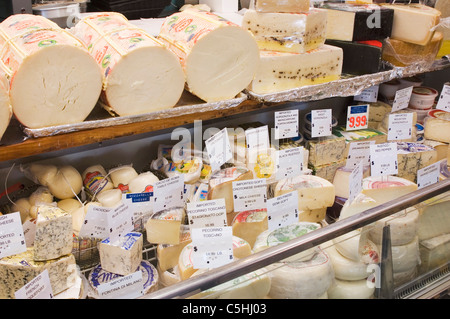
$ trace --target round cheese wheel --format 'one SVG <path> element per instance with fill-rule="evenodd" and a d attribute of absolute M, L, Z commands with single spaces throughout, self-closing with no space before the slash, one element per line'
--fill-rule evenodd
<path fill-rule="evenodd" d="M 122 191 L 119 189 L 110 189 L 102 192 L 97 195 L 97 201 L 101 203 L 103 207 L 115 207 L 122 199 Z"/>
<path fill-rule="evenodd" d="M 19 212 L 20 214 L 21 219 L 22 223 L 24 222 L 29 215 L 31 205 L 29 201 L 28 197 L 24 198 L 21 198 L 17 199 L 11 207 L 12 212 Z"/>
<path fill-rule="evenodd" d="M 404 245 L 392 246 L 391 247 L 392 254 L 393 268 L 394 273 L 404 272 L 410 270 L 420 264 L 420 260 L 419 241 L 417 235 L 411 242 Z"/>
<path fill-rule="evenodd" d="M 21 171 L 23 172 L 25 176 L 36 183 L 44 186 L 48 186 L 49 182 L 53 180 L 58 171 L 58 167 L 55 165 L 47 164 L 31 163 L 31 164 L 21 167 Z"/>
<path fill-rule="evenodd" d="M 104 169 L 102 165 L 92 165 L 84 170 L 82 174 L 83 185 L 88 192 L 92 195 L 99 193 L 104 190 L 112 189 L 113 185 L 107 174 L 106 170 Z"/>
<path fill-rule="evenodd" d="M 360 261 L 367 264 L 375 263 L 379 262 L 380 255 L 378 247 L 371 241 L 364 236 L 361 235 L 361 230 L 359 229 L 350 232 L 346 234 L 340 236 L 332 240 L 335 246 L 337 251 L 345 257 L 354 261 Z"/>
<path fill-rule="evenodd" d="M 136 177 L 131 180 L 128 184 L 129 191 L 132 193 L 151 192 L 153 191 L 153 186 L 157 181 L 158 183 L 159 179 L 156 175 L 151 172 L 145 172 L 140 174 Z"/>
<path fill-rule="evenodd" d="M 82 206 L 82 203 L 78 200 L 74 198 L 67 198 L 69 199 L 64 199 L 57 202 L 57 206 L 63 210 L 67 212 L 71 213 Z"/>
<path fill-rule="evenodd" d="M 125 189 L 128 190 L 128 183 L 133 179 L 138 176 L 138 174 L 134 168 L 132 166 L 128 165 L 123 165 L 109 170 L 109 175 L 113 183 L 114 188 L 120 188 L 124 191 Z"/>
<path fill-rule="evenodd" d="M 335 278 L 342 280 L 350 280 L 352 281 L 357 280 L 361 280 L 366 278 L 371 274 L 368 271 L 368 265 L 360 261 L 356 261 L 345 257 L 337 251 L 336 247 L 334 245 L 325 249 L 331 259 L 333 266 Z"/>
<path fill-rule="evenodd" d="M 80 173 L 74 167 L 69 165 L 64 165 L 66 166 L 59 167 L 57 172 L 55 176 L 51 179 L 47 185 L 50 191 L 56 198 L 61 199 L 72 198 L 78 194 L 79 194 L 83 186 L 82 178 Z"/>
<path fill-rule="evenodd" d="M 0 66 L 0 141 L 9 125 L 12 115 L 12 108 L 9 96 L 9 84 L 6 75 L 5 70 Z"/>
<path fill-rule="evenodd" d="M 42 186 L 38 187 L 29 197 L 29 199 L 30 205 L 35 206 L 33 205 L 38 205 L 41 203 L 52 203 L 54 199 L 54 198 L 48 187 Z"/>
<path fill-rule="evenodd" d="M 8 17 L 0 25 L 2 37 L 0 41 L 5 43 L 4 50 L 10 53 L 7 59 L 2 59 L 12 73 L 10 93 L 12 107 L 15 116 L 24 126 L 34 129 L 58 125 L 78 123 L 84 121 L 96 105 L 102 88 L 102 76 L 101 71 L 93 57 L 89 53 L 86 48 L 78 39 L 48 19 L 41 16 L 28 14 L 16 14 Z"/>
<path fill-rule="evenodd" d="M 364 279 L 351 281 L 345 280 L 335 279 L 330 287 L 327 292 L 329 299 L 372 299 L 375 289 L 375 285 L 368 281 Z"/>

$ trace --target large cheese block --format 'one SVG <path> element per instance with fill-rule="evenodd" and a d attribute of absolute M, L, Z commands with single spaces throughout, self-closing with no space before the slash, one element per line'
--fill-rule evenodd
<path fill-rule="evenodd" d="M 322 138 L 316 138 L 308 140 L 306 142 L 305 148 L 309 150 L 309 155 L 308 162 L 314 166 L 318 166 L 335 162 L 341 161 L 345 159 L 345 154 L 346 142 L 344 137 L 338 137 L 334 135 L 332 135 Z"/>
<path fill-rule="evenodd" d="M 443 41 L 443 33 L 436 31 L 433 36 L 427 44 L 423 45 L 407 42 L 400 40 L 391 38 L 383 40 L 384 48 L 382 56 L 383 60 L 387 61 L 396 66 L 402 67 L 418 63 L 422 64 L 427 63 L 431 64 L 435 60 Z"/>
<path fill-rule="evenodd" d="M 268 94 L 310 85 L 325 83 L 340 79 L 342 68 L 343 52 L 341 48 L 324 44 L 318 48 L 304 53 L 298 53 L 260 50 L 260 61 L 254 78 L 248 88 L 249 90 L 258 94 Z"/>
<path fill-rule="evenodd" d="M 364 178 L 363 181 L 362 193 L 373 199 L 380 204 L 385 203 L 400 197 L 417 190 L 418 186 L 414 183 L 406 179 L 394 176 L 369 176 L 371 177 Z"/>
<path fill-rule="evenodd" d="M 335 188 L 332 183 L 320 177 L 312 175 L 301 175 L 290 178 L 282 179 L 276 184 L 275 191 L 275 196 L 279 196 L 296 190 L 298 194 L 298 206 L 299 210 L 312 210 L 326 207 L 330 207 L 333 205 L 335 197 Z"/>
<path fill-rule="evenodd" d="M 72 216 L 68 213 L 57 207 L 48 205 L 41 205 L 37 207 L 38 212 L 37 216 L 35 237 L 33 245 L 34 249 L 34 261 L 44 261 L 58 258 L 71 253 L 73 244 L 72 239 L 73 234 L 72 229 Z"/>
<path fill-rule="evenodd" d="M 271 278 L 271 287 L 268 297 L 276 299 L 314 299 L 319 298 L 325 294 L 332 284 L 334 277 L 333 267 L 330 258 L 327 253 L 320 250 L 314 254 L 310 260 L 304 261 L 275 263 L 266 267 L 270 271 L 269 274 Z"/>
<path fill-rule="evenodd" d="M 419 45 L 426 45 L 431 39 L 433 35 L 435 26 L 439 23 L 441 14 L 440 11 L 429 6 L 421 4 L 413 3 L 411 4 L 381 4 L 382 7 L 394 10 L 394 16 L 392 28 L 391 38 Z"/>
<path fill-rule="evenodd" d="M 120 237 L 111 241 L 109 237 L 99 243 L 98 248 L 101 266 L 106 271 L 125 276 L 135 272 L 141 263 L 143 256 L 142 254 L 143 250 L 143 234 L 136 232 L 130 232 L 132 233 L 127 233 Z"/>
<path fill-rule="evenodd" d="M 296 13 L 262 13 L 251 9 L 246 11 L 243 18 L 242 27 L 253 33 L 260 49 L 265 50 L 302 53 L 315 49 L 324 44 L 326 32 L 327 11 L 317 8 L 311 8 L 309 11 Z"/>
<path fill-rule="evenodd" d="M 449 153 L 450 148 L 450 144 L 431 140 L 425 139 L 424 138 L 423 143 L 424 145 L 429 146 L 435 149 L 437 153 L 437 161 L 440 161 L 447 158 L 448 155 L 450 158 L 450 151 Z"/>
<path fill-rule="evenodd" d="M 254 0 L 254 6 L 255 10 L 259 12 L 301 12 L 308 11 L 310 7 L 310 2 L 307 0 Z"/>
<path fill-rule="evenodd" d="M 336 278 L 331 286 L 327 291 L 328 295 L 328 299 L 348 299 L 352 300 L 359 299 L 371 299 L 374 297 L 375 289 L 375 284 L 372 283 L 365 279 L 359 280 L 351 280 L 353 281 L 346 280 L 341 280 Z"/>
<path fill-rule="evenodd" d="M 420 208 L 420 213 L 418 229 L 418 236 L 420 241 L 425 240 L 448 233 L 450 233 L 450 222 L 449 224 L 450 216 L 449 212 L 450 208 L 450 200 L 443 199 L 433 203 L 428 204 Z"/>
<path fill-rule="evenodd" d="M 179 100 L 184 88 L 184 75 L 180 64 L 176 56 L 154 37 L 130 23 L 121 13 L 103 12 L 85 17 L 78 22 L 72 30 L 88 48 L 90 53 L 95 59 L 102 71 L 104 80 L 102 96 L 101 97 L 105 107 L 118 115 L 123 116 L 135 115 L 172 108 Z"/>
<path fill-rule="evenodd" d="M 320 228 L 320 224 L 316 223 L 306 222 L 296 222 L 296 223 L 285 226 L 272 230 L 267 229 L 258 235 L 253 246 L 253 250 L 255 253 L 266 249 L 272 247 L 276 246 L 302 236 Z M 293 262 L 297 261 L 308 260 L 312 258 L 316 251 L 318 247 L 313 247 L 291 256 L 283 260 L 287 262 Z"/>
<path fill-rule="evenodd" d="M 178 56 L 185 73 L 186 87 L 190 92 L 207 102 L 212 102 L 234 98 L 240 92 L 251 82 L 259 62 L 259 49 L 252 34 L 238 25 L 224 19 L 210 12 L 201 12 L 194 9 L 188 9 L 166 17 L 161 27 L 158 38 L 162 41 Z"/>
<path fill-rule="evenodd" d="M 6 75 L 6 71 L 3 66 L 0 66 L 0 141 L 9 125 L 10 121 L 12 117 L 12 108 L 10 99 L 9 94 L 9 83 Z"/>
<path fill-rule="evenodd" d="M 447 133 L 450 132 L 450 113 L 442 110 L 434 110 L 430 112 L 428 116 L 424 119 L 424 135 L 425 139 L 428 139 L 446 143 L 450 143 L 450 134 Z"/>
<path fill-rule="evenodd" d="M 96 105 L 102 88 L 102 77 L 100 69 L 85 47 L 78 39 L 49 20 L 39 15 L 24 14 L 10 15 L 0 25 L 0 45 L 3 49 L 0 58 L 6 67 L 10 81 L 10 98 L 15 117 L 25 126 L 32 129 L 58 125 L 71 124 L 84 121 Z"/>
<path fill-rule="evenodd" d="M 328 164 L 318 165 L 320 166 L 308 165 L 308 166 L 312 171 L 313 175 L 317 176 L 329 181 L 329 182 L 333 182 L 336 173 L 338 169 L 344 167 L 346 163 L 346 160 L 341 160 L 341 161 Z"/>
<path fill-rule="evenodd" d="M 357 261 L 347 258 L 337 251 L 336 247 L 332 244 L 331 246 L 324 249 L 324 250 L 330 257 L 333 266 L 335 278 L 341 280 L 356 281 L 361 280 L 366 278 L 371 274 L 368 270 L 368 265 L 361 261 Z"/>
<path fill-rule="evenodd" d="M 232 222 L 232 231 L 233 235 L 243 239 L 247 241 L 252 248 L 259 234 L 268 229 L 267 210 L 265 209 L 257 209 L 254 210 L 239 212 L 234 218 Z"/>
<path fill-rule="evenodd" d="M 248 180 L 253 178 L 253 173 L 245 167 L 228 167 L 217 172 L 212 175 L 210 179 L 208 194 L 208 200 L 223 198 L 225 199 L 226 211 L 228 215 L 234 211 L 234 205 L 232 183 L 235 181 L 239 181 Z"/>
<path fill-rule="evenodd" d="M 174 208 L 154 213 L 146 222 L 145 227 L 148 242 L 156 244 L 170 244 L 174 245 L 180 243 L 180 237 L 181 225 L 184 220 L 185 216 L 184 208 Z"/>
<path fill-rule="evenodd" d="M 190 234 L 190 228 L 186 225 L 182 225 L 180 232 L 180 240 L 179 244 L 172 245 L 166 244 L 158 244 L 156 248 L 156 254 L 158 266 L 158 270 L 164 272 L 178 265 L 179 256 L 183 248 L 192 241 Z"/>
<path fill-rule="evenodd" d="M 397 144 L 398 171 L 397 176 L 407 179 L 413 182 L 417 182 L 417 171 L 434 163 L 437 162 L 437 151 L 432 147 L 417 143 L 411 143 L 401 142 Z"/>
<path fill-rule="evenodd" d="M 420 259 L 421 259 L 420 269 L 421 273 L 424 273 L 432 270 L 438 267 L 441 267 L 447 264 L 447 263 L 450 258 L 450 234 L 448 233 L 425 240 L 419 242 Z"/>
<path fill-rule="evenodd" d="M 384 218 L 377 221 L 370 226 L 369 234 L 370 238 L 375 244 L 380 245 L 382 242 L 383 227 L 389 225 L 390 227 L 391 245 L 397 246 L 406 244 L 414 240 L 417 235 L 418 224 L 419 218 L 419 211 L 414 207 L 412 207 Z"/>
<path fill-rule="evenodd" d="M 0 275 L 2 279 L 0 282 L 0 299 L 11 299 L 15 298 L 15 292 L 31 281 L 45 270 L 48 271 L 52 291 L 55 295 L 71 287 L 75 283 L 77 272 L 77 268 L 75 258 L 73 254 L 65 255 L 59 258 L 46 261 L 33 261 L 34 252 L 31 246 L 25 252 L 0 259 Z"/>
<path fill-rule="evenodd" d="M 380 7 L 374 4 L 363 5 L 339 3 L 326 3 L 321 6 L 327 10 L 327 39 L 350 41 L 355 41 L 376 40 L 383 39 L 391 35 L 394 16 L 394 12 L 392 9 Z"/>
<path fill-rule="evenodd" d="M 372 102 L 368 103 L 364 102 L 357 102 L 360 104 L 369 104 L 369 112 L 368 119 L 370 123 L 370 121 L 377 122 L 381 122 L 387 113 L 390 113 L 392 110 L 392 106 L 388 104 L 381 101 L 375 101 L 377 102 Z"/>
<path fill-rule="evenodd" d="M 92 196 L 97 194 L 104 190 L 112 189 L 113 185 L 106 171 L 102 165 L 96 164 L 98 165 L 93 165 L 86 168 L 82 173 L 83 185 L 87 192 Z"/>

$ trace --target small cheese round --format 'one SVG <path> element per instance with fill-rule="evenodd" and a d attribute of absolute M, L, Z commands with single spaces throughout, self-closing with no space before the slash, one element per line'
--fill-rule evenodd
<path fill-rule="evenodd" d="M 329 299 L 372 299 L 375 291 L 375 285 L 365 279 L 349 281 L 345 280 L 335 279 L 330 287 L 327 292 Z"/>
<path fill-rule="evenodd" d="M 126 186 L 126 189 L 128 184 L 128 183 L 133 179 L 139 175 L 136 171 L 132 166 L 128 165 L 123 165 L 109 170 L 109 175 L 113 183 L 114 188 L 119 188 L 122 186 Z"/>
<path fill-rule="evenodd" d="M 29 215 L 31 205 L 29 201 L 28 197 L 24 197 L 26 198 L 21 198 L 17 199 L 11 207 L 12 212 L 19 212 L 20 214 L 21 219 L 22 223 L 24 222 Z"/>
<path fill-rule="evenodd" d="M 55 176 L 49 181 L 48 186 L 50 191 L 56 198 L 61 199 L 72 198 L 78 194 L 79 194 L 83 186 L 82 178 L 80 174 L 77 169 L 70 165 L 66 165 L 59 168 Z"/>
<path fill-rule="evenodd" d="M 67 198 L 69 199 L 64 199 L 57 202 L 57 206 L 63 210 L 69 213 L 71 213 L 82 206 L 82 203 L 78 200 L 74 198 Z"/>
<path fill-rule="evenodd" d="M 122 198 L 122 191 L 119 189 L 111 189 L 103 191 L 97 195 L 97 201 L 101 203 L 103 207 L 114 207 L 121 202 Z"/>
<path fill-rule="evenodd" d="M 33 205 L 38 205 L 41 203 L 52 203 L 54 199 L 54 198 L 48 187 L 43 186 L 39 186 L 29 197 L 29 199 L 30 205 L 35 206 Z"/>
<path fill-rule="evenodd" d="M 335 278 L 343 280 L 361 280 L 367 278 L 370 274 L 368 271 L 368 265 L 361 261 L 357 261 L 347 258 L 337 251 L 336 247 L 333 245 L 323 250 L 325 250 L 330 256 L 332 262 L 335 275 Z"/>
<path fill-rule="evenodd" d="M 144 172 L 142 173 L 141 173 L 136 177 L 131 180 L 128 184 L 129 190 L 132 193 L 136 193 L 149 192 L 153 191 L 153 185 L 159 181 L 158 177 L 154 174 L 151 172 Z"/>

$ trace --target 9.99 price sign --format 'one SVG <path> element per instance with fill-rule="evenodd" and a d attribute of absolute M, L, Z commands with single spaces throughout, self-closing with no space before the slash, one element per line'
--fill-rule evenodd
<path fill-rule="evenodd" d="M 364 129 L 368 127 L 368 117 L 369 105 L 357 105 L 353 106 L 349 106 L 348 108 L 347 117 L 346 129 L 347 131 L 351 130 L 355 130 Z"/>

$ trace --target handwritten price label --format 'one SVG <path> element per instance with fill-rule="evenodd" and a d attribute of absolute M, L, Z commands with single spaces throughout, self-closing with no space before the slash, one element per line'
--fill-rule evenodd
<path fill-rule="evenodd" d="M 369 105 L 356 105 L 354 106 L 348 106 L 347 119 L 346 131 L 352 130 L 355 130 L 364 129 L 368 127 L 368 113 Z"/>

